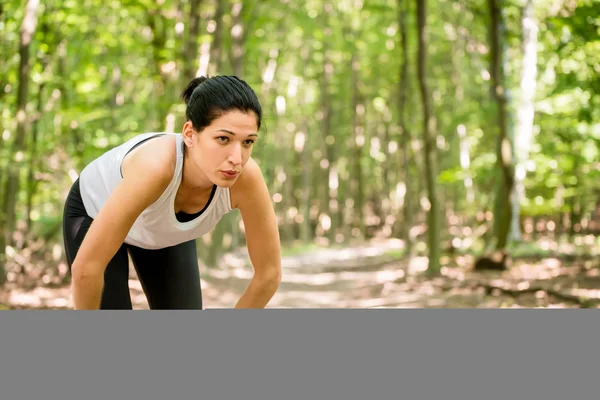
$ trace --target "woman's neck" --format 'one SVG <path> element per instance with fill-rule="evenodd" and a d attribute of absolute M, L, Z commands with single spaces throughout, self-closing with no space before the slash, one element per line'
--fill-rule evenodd
<path fill-rule="evenodd" d="M 187 155 L 185 155 L 184 160 L 182 174 L 182 180 L 180 185 L 184 190 L 189 191 L 197 191 L 210 190 L 215 184 L 207 178 L 204 172 L 199 169 L 191 160 L 189 160 Z"/>

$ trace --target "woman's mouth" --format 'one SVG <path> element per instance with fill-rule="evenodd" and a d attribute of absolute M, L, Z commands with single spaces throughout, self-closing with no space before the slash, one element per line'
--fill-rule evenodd
<path fill-rule="evenodd" d="M 234 178 L 240 173 L 232 170 L 228 170 L 230 171 L 221 171 L 222 174 L 225 178 L 230 179 Z"/>

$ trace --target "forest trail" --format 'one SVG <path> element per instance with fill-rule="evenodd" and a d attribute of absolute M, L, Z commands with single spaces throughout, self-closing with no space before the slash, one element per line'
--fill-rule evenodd
<path fill-rule="evenodd" d="M 572 308 L 587 307 L 600 308 L 600 271 L 594 258 L 555 256 L 516 259 L 510 270 L 478 272 L 471 269 L 473 258 L 469 256 L 459 256 L 446 260 L 440 276 L 429 277 L 424 274 L 427 262 L 425 257 L 401 258 L 393 255 L 396 249 L 393 240 L 368 246 L 338 249 L 323 249 L 306 254 L 283 256 L 283 278 L 280 288 L 269 304 L 269 308 L 506 308 Z M 245 253 L 226 254 L 219 269 L 201 268 L 203 299 L 205 309 L 232 308 L 248 283 L 251 273 Z M 11 309 L 63 309 L 71 307 L 69 288 L 65 286 L 59 287 L 40 286 L 30 290 L 9 286 L 4 290 L 0 303 Z M 140 284 L 132 268 L 130 287 L 134 309 L 141 310 L 149 308 Z"/>

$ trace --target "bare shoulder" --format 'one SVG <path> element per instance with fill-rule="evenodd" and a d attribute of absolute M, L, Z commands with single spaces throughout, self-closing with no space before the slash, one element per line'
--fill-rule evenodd
<path fill-rule="evenodd" d="M 123 178 L 135 177 L 141 174 L 149 174 L 155 177 L 156 179 L 164 184 L 170 182 L 174 174 L 177 154 L 176 149 L 176 137 L 169 135 L 152 139 L 142 144 L 130 152 L 123 161 L 122 168 Z"/>
<path fill-rule="evenodd" d="M 231 188 L 232 208 L 238 208 L 243 207 L 244 200 L 249 200 L 253 197 L 252 194 L 266 190 L 266 185 L 261 168 L 254 159 L 250 158 L 236 182 Z"/>

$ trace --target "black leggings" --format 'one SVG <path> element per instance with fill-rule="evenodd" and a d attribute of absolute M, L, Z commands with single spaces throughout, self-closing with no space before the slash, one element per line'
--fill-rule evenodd
<path fill-rule="evenodd" d="M 149 304 L 150 309 L 202 309 L 202 298 L 199 272 L 196 249 L 196 242 L 192 240 L 178 245 L 156 250 L 147 250 L 124 243 L 122 245 L 107 266 L 104 276 L 104 286 L 102 295 L 100 309 L 133 309 L 128 285 L 129 275 L 129 255 L 130 255 Z M 69 268 L 69 272 L 81 244 L 93 220 L 86 212 L 79 191 L 79 179 L 73 185 L 70 191 L 64 208 L 63 223 L 64 242 Z"/>

